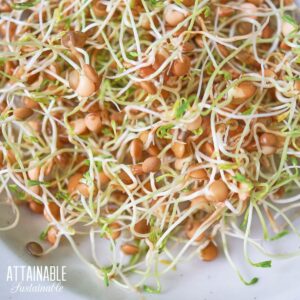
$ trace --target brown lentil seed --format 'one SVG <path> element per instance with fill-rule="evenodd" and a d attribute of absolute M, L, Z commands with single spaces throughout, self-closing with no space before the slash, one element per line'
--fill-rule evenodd
<path fill-rule="evenodd" d="M 107 15 L 106 7 L 107 9 L 106 5 L 105 5 L 98 1 L 94 1 L 93 5 L 92 6 L 94 13 L 96 17 L 103 17 Z"/>
<path fill-rule="evenodd" d="M 92 95 L 96 90 L 96 86 L 94 82 L 88 76 L 84 75 L 80 75 L 79 78 L 78 84 L 75 91 L 79 96 L 84 97 L 88 97 Z"/>
<path fill-rule="evenodd" d="M 202 222 L 198 221 L 199 220 L 194 220 L 192 223 L 188 224 L 188 226 L 185 231 L 186 235 L 189 239 L 192 239 L 199 227 L 201 226 Z M 205 233 L 201 233 L 195 240 L 196 242 L 200 242 L 205 236 Z"/>
<path fill-rule="evenodd" d="M 174 61 L 171 69 L 172 73 L 176 76 L 182 76 L 187 75 L 190 69 L 191 65 L 191 61 L 189 57 L 184 55 L 181 59 L 178 59 Z"/>
<path fill-rule="evenodd" d="M 56 203 L 52 202 L 51 201 L 48 205 L 48 209 L 49 209 L 52 216 L 58 221 L 60 220 L 60 208 Z M 50 222 L 52 222 L 52 218 L 48 213 L 46 208 L 44 208 L 44 217 Z"/>
<path fill-rule="evenodd" d="M 177 142 L 175 141 L 172 146 L 172 148 L 171 148 L 176 158 L 182 158 L 184 156 L 186 148 L 186 144 L 181 142 Z"/>
<path fill-rule="evenodd" d="M 127 185 L 132 184 L 132 180 L 128 174 L 123 170 L 122 169 L 118 175 L 120 179 L 123 183 Z"/>
<path fill-rule="evenodd" d="M 122 252 L 127 255 L 134 255 L 138 253 L 139 252 L 139 248 L 137 246 L 130 244 L 123 244 L 121 247 Z"/>
<path fill-rule="evenodd" d="M 71 89 L 76 90 L 77 86 L 78 86 L 80 74 L 79 73 L 77 70 L 73 70 L 69 73 L 68 77 L 69 85 Z"/>
<path fill-rule="evenodd" d="M 254 5 L 259 6 L 265 1 L 263 0 L 247 0 L 245 1 Z"/>
<path fill-rule="evenodd" d="M 93 132 L 99 132 L 102 126 L 100 115 L 101 114 L 97 112 L 93 112 L 86 115 L 84 121 L 85 119 L 85 124 L 88 129 Z"/>
<path fill-rule="evenodd" d="M 55 227 L 51 226 L 48 231 L 47 234 L 47 239 L 50 244 L 54 245 L 56 243 L 58 231 Z"/>
<path fill-rule="evenodd" d="M 195 4 L 195 0 L 184 0 L 180 1 L 183 2 L 181 3 L 188 7 L 193 6 Z"/>
<path fill-rule="evenodd" d="M 210 261 L 215 260 L 218 255 L 218 249 L 213 242 L 209 242 L 209 243 L 205 248 L 201 250 L 200 255 L 201 258 L 205 261 Z"/>
<path fill-rule="evenodd" d="M 82 69 L 83 69 L 84 74 L 93 82 L 98 86 L 100 79 L 97 73 L 94 68 L 90 65 L 88 64 L 84 64 Z"/>
<path fill-rule="evenodd" d="M 183 13 L 173 9 L 167 9 L 165 14 L 164 18 L 167 24 L 174 27 L 178 25 L 180 23 L 185 20 L 186 16 Z"/>
<path fill-rule="evenodd" d="M 229 190 L 226 184 L 221 180 L 216 180 L 210 185 L 209 190 L 206 196 L 207 199 L 214 202 L 224 202 L 227 198 L 229 194 Z"/>
<path fill-rule="evenodd" d="M 110 237 L 114 240 L 120 237 L 121 233 L 120 227 L 121 229 L 121 227 L 119 223 L 114 222 L 114 223 L 109 224 L 108 227 L 110 231 L 110 233 L 107 233 L 106 236 L 108 238 Z"/>
<path fill-rule="evenodd" d="M 148 67 L 144 67 L 139 70 L 139 75 L 143 78 L 149 77 L 151 75 L 155 72 L 155 69 L 151 66 L 146 66 Z"/>
<path fill-rule="evenodd" d="M 11 6 L 7 3 L 0 3 L 0 12 L 4 13 L 11 12 L 12 10 Z"/>
<path fill-rule="evenodd" d="M 191 201 L 191 207 L 195 207 L 200 208 L 206 203 L 207 203 L 207 199 L 203 196 L 199 196 L 195 198 Z"/>
<path fill-rule="evenodd" d="M 77 119 L 71 122 L 72 127 L 73 125 L 73 130 L 76 135 L 80 135 L 85 134 L 88 132 L 88 127 L 87 129 L 86 123 L 84 118 L 81 118 Z"/>
<path fill-rule="evenodd" d="M 40 167 L 36 166 L 38 167 L 35 167 L 31 169 L 27 172 L 28 176 L 29 179 L 32 180 L 38 180 L 40 172 Z"/>
<path fill-rule="evenodd" d="M 250 82 L 243 82 L 233 89 L 233 93 L 232 94 L 234 98 L 234 103 L 242 103 L 252 97 L 253 97 L 257 90 L 257 88 Z"/>
<path fill-rule="evenodd" d="M 218 12 L 218 16 L 221 17 L 228 17 L 234 14 L 234 9 L 233 9 L 229 7 L 219 7 L 217 11 Z"/>
<path fill-rule="evenodd" d="M 149 94 L 154 95 L 152 94 L 156 94 L 157 90 L 157 88 L 155 86 L 153 82 L 149 81 L 142 81 L 144 82 L 140 82 L 140 87 L 144 90 Z"/>
<path fill-rule="evenodd" d="M 214 147 L 211 143 L 207 142 L 203 144 L 200 149 L 201 149 L 201 153 L 202 151 L 206 156 L 211 157 L 213 156 L 214 151 Z"/>
<path fill-rule="evenodd" d="M 132 158 L 136 161 L 140 161 L 142 159 L 143 153 L 143 142 L 139 139 L 137 138 L 133 140 L 132 141 L 130 145 L 130 154 Z"/>
<path fill-rule="evenodd" d="M 276 135 L 275 135 L 271 133 L 264 133 L 260 136 L 259 140 L 261 145 L 272 146 L 276 146 L 277 142 L 277 138 Z"/>
<path fill-rule="evenodd" d="M 101 186 L 101 187 L 105 188 L 109 183 L 110 182 L 110 178 L 105 174 L 106 173 L 102 171 L 100 172 L 99 173 L 99 178 Z"/>
<path fill-rule="evenodd" d="M 144 131 L 140 134 L 139 138 L 143 143 L 144 145 L 146 143 L 148 139 L 149 133 L 148 131 Z"/>
<path fill-rule="evenodd" d="M 154 156 L 148 158 L 143 162 L 142 167 L 143 172 L 148 173 L 152 172 L 156 172 L 160 169 L 161 165 L 161 161 L 158 157 Z"/>
<path fill-rule="evenodd" d="M 140 234 L 146 234 L 150 232 L 150 228 L 151 229 L 149 224 L 148 224 L 146 219 L 143 219 L 139 221 L 134 225 L 134 231 Z"/>
<path fill-rule="evenodd" d="M 192 171 L 189 172 L 189 176 L 195 179 L 200 180 L 204 180 L 208 179 L 208 177 L 207 173 L 204 168 L 195 170 L 194 169 L 198 166 L 196 165 L 192 166 L 190 168 Z"/>
<path fill-rule="evenodd" d="M 28 205 L 30 210 L 35 213 L 38 214 L 42 214 L 44 210 L 44 205 L 42 204 L 37 203 L 36 201 L 30 200 Z"/>
<path fill-rule="evenodd" d="M 30 255 L 37 257 L 41 256 L 43 253 L 43 249 L 41 245 L 39 243 L 35 242 L 30 242 L 26 244 L 26 249 Z"/>
<path fill-rule="evenodd" d="M 90 194 L 88 186 L 86 184 L 79 182 L 79 183 L 76 188 L 76 190 L 86 198 L 88 198 Z"/>
<path fill-rule="evenodd" d="M 23 99 L 23 103 L 26 108 L 33 109 L 38 109 L 40 108 L 40 104 L 32 99 L 28 97 L 24 97 Z"/>
<path fill-rule="evenodd" d="M 67 189 L 68 189 L 68 193 L 71 194 L 75 191 L 78 184 L 79 184 L 80 180 L 82 177 L 83 176 L 82 173 L 77 173 L 73 175 L 69 178 L 68 186 Z"/>
<path fill-rule="evenodd" d="M 267 155 L 271 155 L 275 153 L 277 149 L 277 146 L 276 148 L 278 141 L 276 135 L 275 135 L 271 133 L 264 133 L 260 136 L 259 141 L 260 141 L 261 147 L 263 154 Z"/>
<path fill-rule="evenodd" d="M 63 46 L 68 48 L 73 47 L 83 48 L 85 44 L 87 37 L 87 36 L 85 33 L 77 31 L 69 31 L 62 37 L 61 42 Z"/>
<path fill-rule="evenodd" d="M 174 166 L 176 170 L 182 170 L 183 167 L 185 162 L 185 159 L 179 159 L 177 158 L 174 163 Z"/>
<path fill-rule="evenodd" d="M 153 145 L 151 145 L 145 150 L 147 151 L 149 155 L 153 156 L 157 156 L 160 152 L 159 148 L 155 145 L 151 144 Z"/>
<path fill-rule="evenodd" d="M 262 31 L 261 36 L 263 39 L 267 39 L 271 38 L 274 34 L 274 32 L 269 25 L 266 25 Z"/>
<path fill-rule="evenodd" d="M 13 113 L 14 117 L 18 120 L 24 120 L 31 116 L 33 114 L 33 110 L 29 108 L 25 107 L 21 107 L 23 108 L 18 108 L 14 109 Z"/>
<path fill-rule="evenodd" d="M 186 124 L 186 128 L 191 131 L 196 130 L 200 128 L 202 123 L 202 118 L 203 117 L 199 116 L 195 119 L 193 119 L 193 121 L 189 123 Z"/>
<path fill-rule="evenodd" d="M 57 155 L 56 155 L 55 159 L 55 163 L 59 168 L 64 169 L 67 167 L 70 161 L 70 155 L 67 153 L 61 153 Z"/>
<path fill-rule="evenodd" d="M 2 168 L 4 164 L 4 159 L 3 152 L 0 151 L 0 168 Z"/>

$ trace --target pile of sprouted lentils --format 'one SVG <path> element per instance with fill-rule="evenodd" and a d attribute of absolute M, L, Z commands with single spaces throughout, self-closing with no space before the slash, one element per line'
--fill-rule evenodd
<path fill-rule="evenodd" d="M 300 196 L 296 192 L 299 187 L 300 127 L 299 123 L 300 69 L 299 29 L 295 16 L 296 7 L 293 1 L 283 0 L 212 1 L 190 0 L 161 1 L 155 0 L 37 0 L 21 1 L 0 0 L 0 108 L 1 114 L 0 171 L 2 202 L 11 206 L 16 220 L 3 230 L 16 227 L 22 205 L 37 214 L 43 214 L 49 225 L 41 230 L 40 238 L 48 241 L 42 250 L 40 243 L 30 242 L 26 248 L 34 255 L 45 255 L 68 241 L 82 260 L 86 262 L 106 284 L 114 282 L 121 286 L 153 293 L 161 292 L 160 277 L 179 263 L 197 255 L 204 261 L 214 260 L 219 253 L 216 238 L 226 257 L 244 283 L 253 285 L 258 279 L 245 280 L 231 258 L 227 240 L 229 236 L 243 239 L 245 259 L 255 267 L 271 267 L 271 261 L 253 262 L 248 255 L 249 245 L 272 257 L 250 233 L 254 215 L 262 227 L 265 240 L 275 240 L 291 232 L 300 235 L 287 215 L 299 207 Z M 96 247 L 98 240 L 109 244 L 110 264 L 100 264 L 101 248 Z M 76 240 L 83 235 L 90 244 L 91 259 L 80 253 Z"/>

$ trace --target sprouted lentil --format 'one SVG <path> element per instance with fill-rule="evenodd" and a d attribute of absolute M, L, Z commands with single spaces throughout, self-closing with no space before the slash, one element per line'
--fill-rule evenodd
<path fill-rule="evenodd" d="M 246 0 L 234 1 L 180 0 L 172 1 L 122 0 L 68 0 L 20 1 L 2 0 L 0 4 L 0 102 L 1 120 L 0 163 L 1 192 L 6 194 L 16 220 L 2 231 L 16 226 L 19 218 L 19 205 L 26 203 L 32 212 L 44 215 L 49 224 L 42 236 L 50 243 L 45 253 L 39 244 L 32 242 L 26 246 L 31 254 L 40 256 L 55 250 L 63 237 L 67 239 L 80 258 L 87 263 L 106 284 L 110 281 L 124 287 L 156 293 L 160 291 L 160 283 L 156 288 L 148 285 L 146 280 L 153 278 L 157 280 L 184 258 L 196 255 L 207 262 L 215 259 L 219 253 L 216 238 L 220 234 L 225 256 L 244 283 L 253 285 L 258 278 L 245 281 L 230 256 L 226 237 L 233 236 L 244 239 L 244 253 L 246 260 L 257 267 L 269 267 L 271 262 L 251 263 L 247 249 L 250 243 L 264 253 L 269 254 L 251 235 L 251 225 L 255 213 L 261 222 L 265 240 L 280 238 L 288 229 L 300 235 L 286 214 L 299 206 L 300 196 L 291 193 L 300 187 L 299 163 L 300 151 L 299 113 L 300 87 L 300 63 L 299 26 L 293 13 L 296 7 L 292 0 Z M 105 238 L 111 245 L 112 263 L 109 267 L 101 265 L 97 260 L 90 261 L 81 254 L 75 242 L 78 235 L 85 235 L 90 241 L 91 253 L 95 254 L 95 238 Z M 119 259 L 117 253 L 131 256 L 130 261 Z M 132 281 L 129 272 L 139 276 L 139 281 Z M 273 238 L 267 226 L 268 221 L 274 233 Z M 237 216 L 243 220 L 239 228 Z M 158 267 L 160 261 L 168 262 Z"/>

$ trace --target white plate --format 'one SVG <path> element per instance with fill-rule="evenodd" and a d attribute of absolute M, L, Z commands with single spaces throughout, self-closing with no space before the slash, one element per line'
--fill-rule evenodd
<path fill-rule="evenodd" d="M 56 293 L 43 294 L 44 299 L 70 299 L 74 300 L 89 299 L 125 300 L 146 299 L 158 299 L 165 300 L 169 299 L 210 300 L 229 299 L 260 300 L 294 300 L 299 299 L 300 287 L 298 282 L 300 277 L 300 257 L 284 260 L 272 260 L 273 266 L 269 269 L 254 268 L 244 263 L 242 252 L 242 244 L 233 240 L 229 242 L 234 259 L 247 279 L 256 276 L 260 279 L 258 283 L 252 286 L 246 286 L 239 280 L 222 253 L 215 262 L 205 263 L 196 258 L 192 261 L 179 265 L 176 271 L 172 271 L 163 278 L 162 282 L 163 292 L 159 295 L 144 295 L 133 293 L 115 286 L 105 287 L 102 281 L 96 278 L 92 270 L 88 269 L 76 256 L 66 242 L 57 250 L 48 256 L 41 258 L 34 258 L 29 256 L 24 249 L 24 245 L 29 241 L 38 239 L 39 234 L 46 224 L 43 217 L 35 215 L 26 209 L 22 209 L 19 225 L 15 229 L 0 234 L 1 239 L 0 244 L 1 253 L 0 266 L 0 299 L 40 299 L 41 295 L 37 293 L 11 293 L 12 283 L 6 281 L 7 267 L 14 265 L 67 265 L 66 281 L 62 292 Z M 277 250 L 284 252 L 300 250 L 300 240 L 290 235 L 277 242 L 272 242 L 270 249 Z M 251 258 L 255 261 L 260 261 L 266 259 L 256 251 L 251 251 Z M 8 218 L 5 211 L 1 206 L 0 219 Z"/>

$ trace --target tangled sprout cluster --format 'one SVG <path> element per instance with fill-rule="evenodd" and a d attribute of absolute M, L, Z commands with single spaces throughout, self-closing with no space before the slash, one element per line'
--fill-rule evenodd
<path fill-rule="evenodd" d="M 67 240 L 81 259 L 87 263 L 107 285 L 111 281 L 125 287 L 152 292 L 160 292 L 159 278 L 182 260 L 198 255 L 205 261 L 213 260 L 218 254 L 217 235 L 227 258 L 245 284 L 257 282 L 256 278 L 249 281 L 243 279 L 232 260 L 227 245 L 228 235 L 244 239 L 244 254 L 247 261 L 256 267 L 269 267 L 271 261 L 253 262 L 248 255 L 248 244 L 265 253 L 264 248 L 251 237 L 252 216 L 257 215 L 266 239 L 276 239 L 291 231 L 299 234 L 288 216 L 300 206 L 300 196 L 294 193 L 299 188 L 300 126 L 299 122 L 300 70 L 299 28 L 295 16 L 296 7 L 293 1 L 249 0 L 230 1 L 226 0 L 147 0 L 38 0 L 20 1 L 2 0 L 0 4 L 0 108 L 1 114 L 0 169 L 2 204 L 10 205 L 16 220 L 2 231 L 17 226 L 21 205 L 27 205 L 32 212 L 44 215 L 48 222 L 47 228 L 42 228 L 41 238 L 47 240 L 46 250 L 37 255 L 45 255 Z M 108 263 L 99 263 L 98 240 L 110 244 Z M 77 238 L 85 236 L 90 245 L 91 259 L 84 256 L 75 243 Z"/>

